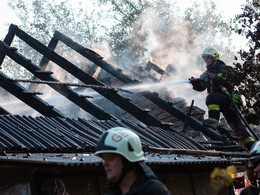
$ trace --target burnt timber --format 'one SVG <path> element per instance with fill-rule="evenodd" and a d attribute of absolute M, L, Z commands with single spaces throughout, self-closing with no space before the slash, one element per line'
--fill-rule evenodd
<path fill-rule="evenodd" d="M 81 107 L 99 119 L 108 120 L 114 118 L 109 113 L 105 113 L 102 109 L 90 102 L 86 99 L 83 99 L 76 93 L 68 87 L 63 85 L 51 84 L 47 84 L 51 87 Z M 50 81 L 58 81 L 57 79 L 50 75 L 49 74 L 45 74 L 36 64 L 34 64 L 29 60 L 25 58 L 16 52 L 12 52 L 12 49 L 5 44 L 5 43 L 1 41 L 0 44 L 0 50 L 4 51 L 9 57 L 21 65 L 39 78 L 43 80 Z"/>
<path fill-rule="evenodd" d="M 37 88 L 31 86 L 27 89 L 17 84 L 23 80 L 10 78 L 3 73 L 0 74 L 0 86 L 43 115 L 38 117 L 15 115 L 0 107 L 0 193 L 6 194 L 12 190 L 13 195 L 22 191 L 26 194 L 52 194 L 56 179 L 61 179 L 72 194 L 102 194 L 101 190 L 105 184 L 105 174 L 103 170 L 101 159 L 94 155 L 96 143 L 101 134 L 109 128 L 121 126 L 131 129 L 139 135 L 145 154 L 146 162 L 166 185 L 173 194 L 212 194 L 209 185 L 209 180 L 213 167 L 226 167 L 231 165 L 244 166 L 247 162 L 249 154 L 231 138 L 222 137 L 221 133 L 207 127 L 201 120 L 201 116 L 204 112 L 193 110 L 194 106 L 187 107 L 181 98 L 168 99 L 164 94 L 147 91 L 129 96 L 121 96 L 116 88 L 106 84 L 105 79 L 101 80 L 93 78 L 97 66 L 111 74 L 108 78 L 122 84 L 140 84 L 142 79 L 159 82 L 161 81 L 148 72 L 152 70 L 163 76 L 167 76 L 168 73 L 149 61 L 146 68 L 139 68 L 138 80 L 132 79 L 130 75 L 124 74 L 122 70 L 114 68 L 111 64 L 105 62 L 100 55 L 78 44 L 61 33 L 56 31 L 47 47 L 14 25 L 11 25 L 8 33 L 4 41 L 0 41 L 0 66 L 6 55 L 32 73 L 33 81 L 48 85 L 74 103 L 73 107 L 80 108 L 92 115 L 85 118 L 70 118 L 55 108 L 56 104 L 50 105 L 39 97 L 41 93 L 33 91 Z M 120 110 L 119 115 L 113 115 L 97 103 L 86 100 L 87 97 L 70 87 L 73 83 L 63 83 L 53 76 L 56 72 L 47 71 L 48 65 L 51 61 L 85 84 L 91 87 L 103 97 L 100 101 L 109 100 L 114 103 L 112 109 Z M 89 60 L 92 64 L 91 70 L 85 72 L 55 52 L 59 40 Z M 39 65 L 37 65 L 19 53 L 18 49 L 10 47 L 15 35 L 43 55 Z M 201 131 L 213 140 L 198 140 L 189 134 L 191 129 L 195 131 L 195 135 L 202 135 Z"/>
<path fill-rule="evenodd" d="M 26 92 L 28 92 L 25 88 L 18 84 L 14 82 L 9 78 L 1 72 L 0 73 L 0 84 L 2 88 L 3 88 L 14 95 L 19 98 L 24 102 L 36 110 L 40 110 L 38 111 L 45 116 L 54 117 L 66 117 L 61 112 L 57 110 L 51 105 L 41 99 L 37 96 L 33 94 L 29 93 Z M 8 114 L 8 111 L 6 111 L 2 110 L 3 114 Z M 1 44 L 0 42 L 0 46 L 1 48 Z"/>
<path fill-rule="evenodd" d="M 59 35 L 59 40 L 65 43 L 65 44 L 73 49 L 96 64 L 121 81 L 126 84 L 141 84 L 141 82 L 140 81 L 131 79 L 129 76 L 123 73 L 123 70 L 114 68 L 113 65 L 110 64 L 104 61 L 101 56 L 94 52 L 86 48 L 85 48 L 64 35 L 56 31 L 56 33 L 54 33 Z M 169 102 L 159 97 L 158 93 L 154 93 L 149 91 L 144 91 L 139 93 L 166 111 L 180 119 L 181 121 L 185 121 L 187 114 L 177 107 L 176 107 Z M 232 144 L 224 138 L 224 137 L 213 130 L 204 126 L 202 123 L 195 118 L 194 117 L 190 117 L 189 124 L 191 127 L 199 131 L 201 131 L 206 135 L 217 140 L 223 141 L 223 142 L 227 144 Z"/>
<path fill-rule="evenodd" d="M 23 40 L 32 47 L 54 62 L 61 67 L 69 72 L 84 83 L 93 85 L 104 86 L 103 84 L 92 77 L 80 69 L 64 58 L 60 56 L 53 51 L 49 48 L 45 46 L 41 43 L 28 35 L 16 26 L 11 26 L 9 31 L 14 31 L 17 36 Z M 169 124 L 162 123 L 162 122 L 151 115 L 144 110 L 131 103 L 128 99 L 121 97 L 120 95 L 113 91 L 104 90 L 100 89 L 94 89 L 99 93 L 123 109 L 132 114 L 141 121 L 148 125 L 161 126 L 159 127 L 168 128 Z M 91 111 L 89 108 L 89 112 L 95 116 L 99 119 L 103 119 L 104 120 L 113 118 L 112 116 L 100 118 L 99 113 L 104 113 L 103 110 L 96 109 L 96 111 Z M 47 79 L 47 76 L 38 75 L 27 68 L 30 71 L 37 77 L 43 80 L 47 80 L 50 79 L 50 75 Z M 78 104 L 79 100 L 75 100 L 76 104 Z M 81 104 L 82 107 L 85 104 Z M 13 35 L 13 33 L 10 34 Z M 56 41 L 51 41 L 54 42 Z"/>
<path fill-rule="evenodd" d="M 20 29 L 15 25 L 11 25 L 8 33 L 4 41 L 0 43 L 1 48 L 0 59 L 1 64 L 6 54 L 7 55 L 30 71 L 38 78 L 44 81 L 59 81 L 48 72 L 44 71 L 44 67 L 48 65 L 49 59 L 84 83 L 93 85 L 104 86 L 104 84 L 89 75 L 64 58 L 53 51 L 59 42 L 57 41 L 61 41 L 71 48 L 79 53 L 121 81 L 126 84 L 141 84 L 141 81 L 132 79 L 121 70 L 106 62 L 100 55 L 93 51 L 84 47 L 57 31 L 55 32 L 54 36 L 47 47 Z M 138 93 L 149 100 L 170 114 L 184 122 L 188 120 L 188 125 L 194 129 L 201 132 L 214 140 L 223 142 L 226 146 L 234 144 L 228 140 L 224 136 L 210 128 L 205 126 L 201 121 L 193 117 L 163 98 L 159 97 L 158 93 L 147 91 L 143 91 Z M 161 121 L 152 115 L 145 109 L 143 109 L 132 103 L 129 99 L 122 97 L 114 91 L 110 90 L 94 89 L 99 93 L 106 98 L 135 117 L 146 125 L 160 127 L 164 129 L 171 129 L 170 124 Z M 81 98 L 78 94 L 68 88 L 54 85 L 49 85 L 54 89 L 97 118 L 101 120 L 117 120 L 117 118 L 106 112 L 93 103 Z M 38 66 L 22 56 L 13 48 L 10 46 L 15 35 L 24 41 L 33 48 L 44 55 L 40 64 L 40 66 Z M 164 72 L 160 71 L 159 72 L 164 74 Z M 70 95 L 66 96 L 69 92 Z M 84 106 L 86 103 L 88 106 Z"/>

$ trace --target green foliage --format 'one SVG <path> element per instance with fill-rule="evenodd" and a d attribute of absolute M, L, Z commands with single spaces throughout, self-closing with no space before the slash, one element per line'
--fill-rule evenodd
<path fill-rule="evenodd" d="M 246 107 L 243 108 L 242 113 L 244 113 L 247 121 L 252 124 L 260 125 L 260 52 L 259 54 L 260 48 L 260 5 L 255 2 L 248 1 L 246 5 L 242 7 L 243 13 L 238 16 L 237 15 L 236 24 L 238 34 L 244 35 L 248 39 L 249 49 L 247 50 L 240 50 L 239 52 L 242 62 L 243 63 L 237 62 L 235 64 L 235 76 L 233 79 L 235 84 L 237 84 L 240 93 L 245 96 L 246 100 Z"/>
<path fill-rule="evenodd" d="M 67 34 L 73 38 L 77 37 L 78 41 L 85 43 L 89 40 L 95 39 L 98 36 L 93 36 L 97 33 L 96 29 L 99 27 L 102 28 L 102 25 L 97 24 L 101 18 L 100 14 L 95 14 L 95 10 L 91 9 L 87 9 L 86 5 L 79 2 L 77 8 L 71 9 L 73 7 L 72 3 L 67 0 L 57 1 L 47 1 L 41 0 L 25 1 L 13 0 L 9 1 L 9 5 L 15 10 L 18 16 L 22 22 L 21 28 L 24 28 L 37 39 L 43 41 L 44 44 L 50 42 L 46 38 L 46 36 L 51 38 L 55 30 L 59 30 L 62 32 Z M 94 19 L 96 23 L 93 22 L 93 18 Z"/>
<path fill-rule="evenodd" d="M 231 30 L 229 24 L 224 21 L 216 11 L 214 1 L 207 1 L 203 4 L 192 3 L 182 16 L 180 13 L 180 9 L 174 1 L 166 0 L 111 0 L 89 1 L 85 4 L 84 1 L 74 1 L 73 5 L 79 5 L 72 9 L 72 2 L 68 0 L 54 1 L 35 0 L 29 1 L 10 0 L 9 4 L 16 12 L 22 23 L 21 28 L 43 43 L 47 45 L 55 30 L 60 31 L 74 40 L 84 45 L 91 45 L 93 42 L 97 45 L 103 45 L 107 42 L 112 52 L 112 56 L 115 63 L 125 67 L 131 64 L 144 65 L 147 61 L 147 57 L 154 59 L 156 64 L 156 59 L 168 58 L 173 50 L 180 50 L 181 47 L 184 52 L 191 53 L 187 50 L 203 50 L 209 42 L 214 46 L 223 49 L 223 45 L 229 45 L 229 42 L 223 43 L 223 37 L 229 37 Z M 30 57 L 34 62 L 39 63 L 39 54 L 31 53 L 27 45 L 23 45 L 19 42 L 19 49 L 24 51 L 23 55 Z M 157 59 L 157 63 L 167 63 L 169 64 L 173 62 L 162 62 Z M 66 54 L 66 47 L 63 47 L 64 51 Z"/>
<path fill-rule="evenodd" d="M 210 0 L 205 2 L 204 4 L 199 4 L 197 3 L 191 4 L 189 8 L 185 12 L 185 20 L 190 23 L 189 28 L 189 35 L 188 33 L 190 47 L 194 47 L 202 52 L 206 47 L 211 46 L 221 51 L 224 55 L 221 56 L 221 60 L 225 61 L 227 64 L 227 61 L 231 61 L 232 57 L 232 42 L 231 38 L 232 32 L 232 26 L 230 22 L 225 20 L 222 15 L 217 12 L 216 5 L 214 1 Z M 197 56 L 196 64 L 202 63 L 201 55 Z M 199 41 L 199 46 L 198 44 Z"/>
<path fill-rule="evenodd" d="M 203 4 L 191 3 L 189 8 L 181 15 L 180 8 L 174 1 L 160 0 L 155 0 L 151 1 L 145 0 L 140 1 L 132 0 L 117 1 L 103 0 L 102 3 L 113 5 L 110 10 L 111 15 L 117 22 L 111 29 L 108 34 L 107 40 L 112 51 L 116 62 L 121 65 L 130 66 L 137 65 L 141 66 L 147 62 L 146 55 L 149 59 L 153 59 L 154 63 L 167 65 L 176 62 L 168 60 L 176 50 L 187 54 L 188 58 L 193 62 L 194 56 L 188 55 L 198 49 L 202 50 L 210 44 L 219 48 L 231 51 L 227 48 L 230 44 L 231 27 L 216 10 L 216 6 L 213 1 L 207 1 Z M 198 57 L 197 62 L 201 61 Z M 175 53 L 174 55 L 179 55 Z"/>
<path fill-rule="evenodd" d="M 189 21 L 190 21 L 191 25 L 190 32 L 191 38 L 196 38 L 197 34 L 204 32 L 206 32 L 204 37 L 204 41 L 207 42 L 212 42 L 212 43 L 216 42 L 216 40 L 221 42 L 222 41 L 221 37 L 230 37 L 231 33 L 231 26 L 224 20 L 223 16 L 217 13 L 215 4 L 213 1 L 210 1 L 206 2 L 202 5 L 195 3 L 189 8 L 185 11 L 185 19 Z"/>
<path fill-rule="evenodd" d="M 148 1 L 128 1 L 130 0 L 119 1 L 103 0 L 99 3 L 107 5 L 109 4 L 113 6 L 107 11 L 111 14 L 110 18 L 113 18 L 115 22 L 111 29 L 107 34 L 107 40 L 115 58 L 118 63 L 121 63 L 128 60 L 129 54 L 135 51 L 132 57 L 136 59 L 139 53 L 143 54 L 144 48 L 136 44 L 132 41 L 133 37 L 140 40 L 140 36 L 136 33 L 140 30 L 140 25 L 137 21 L 144 9 L 149 6 Z"/>
<path fill-rule="evenodd" d="M 26 32 L 47 46 L 48 45 L 56 29 L 74 40 L 84 45 L 93 42 L 99 43 L 102 42 L 102 37 L 98 36 L 100 30 L 106 28 L 99 22 L 102 18 L 101 13 L 96 13 L 94 9 L 87 9 L 86 5 L 91 5 L 93 2 L 86 4 L 79 2 L 77 8 L 71 9 L 73 7 L 71 3 L 76 3 L 67 0 L 55 1 L 34 0 L 30 1 L 25 1 L 13 0 L 9 2 L 9 6 L 13 8 L 22 23 L 19 27 Z M 40 63 L 42 56 L 25 43 L 19 39 L 15 39 L 11 46 L 19 48 L 18 52 L 30 59 L 33 63 L 38 64 Z M 29 72 L 23 69 L 12 61 L 7 60 L 6 64 L 3 69 L 4 72 L 12 76 L 12 78 L 16 77 L 21 78 L 30 78 L 33 76 Z M 57 52 L 60 52 L 65 57 L 70 54 L 70 49 L 63 44 Z M 84 69 L 84 64 L 81 64 L 81 68 Z"/>
<path fill-rule="evenodd" d="M 79 43 L 98 52 L 96 48 L 92 48 L 93 43 L 99 47 L 103 47 L 107 44 L 111 52 L 108 60 L 114 64 L 125 69 L 130 67 L 143 66 L 150 60 L 164 68 L 169 64 L 174 64 L 178 65 L 186 62 L 185 66 L 179 67 L 186 70 L 188 65 L 195 64 L 203 64 L 199 54 L 209 44 L 226 53 L 230 51 L 230 42 L 229 38 L 231 34 L 230 24 L 224 20 L 220 14 L 216 12 L 216 7 L 213 1 L 204 1 L 204 3 L 190 3 L 188 8 L 181 13 L 182 4 L 178 5 L 178 1 L 166 0 L 90 0 L 86 2 L 81 0 L 75 0 L 71 1 L 67 0 L 52 1 L 36 0 L 29 1 L 9 0 L 9 4 L 15 11 L 22 23 L 19 27 L 24 30 L 38 40 L 47 46 L 55 30 L 57 30 Z M 17 46 L 22 54 L 30 59 L 38 65 L 42 56 L 37 53 L 27 45 L 18 40 Z M 59 44 L 59 54 L 66 57 L 67 54 L 71 59 L 71 50 L 64 45 Z M 85 62 L 76 64 L 83 69 L 87 66 Z"/>

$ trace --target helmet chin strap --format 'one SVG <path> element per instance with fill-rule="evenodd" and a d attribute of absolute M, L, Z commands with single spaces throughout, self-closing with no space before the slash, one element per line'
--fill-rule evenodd
<path fill-rule="evenodd" d="M 216 60 L 213 59 L 212 63 L 209 64 L 205 67 L 208 69 L 212 68 L 216 63 Z"/>
<path fill-rule="evenodd" d="M 120 184 L 123 180 L 127 172 L 129 172 L 129 171 L 138 167 L 138 163 L 137 162 L 133 163 L 134 162 L 129 162 L 126 158 L 122 157 L 121 156 L 123 166 L 122 168 L 122 172 L 120 177 L 116 183 Z"/>
<path fill-rule="evenodd" d="M 118 181 L 115 182 L 119 184 L 123 181 L 123 180 L 126 174 L 126 170 L 125 172 L 123 167 L 122 172 L 120 178 L 119 177 Z"/>

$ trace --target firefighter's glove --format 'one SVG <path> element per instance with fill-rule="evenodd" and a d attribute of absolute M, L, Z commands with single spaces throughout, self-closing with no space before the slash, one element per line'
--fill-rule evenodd
<path fill-rule="evenodd" d="M 198 79 L 197 79 L 193 77 L 189 78 L 190 83 L 193 85 L 197 82 Z"/>
<path fill-rule="evenodd" d="M 202 80 L 198 78 L 191 77 L 190 79 L 189 79 L 191 84 L 193 85 L 193 89 L 198 89 L 196 88 L 200 87 Z"/>
<path fill-rule="evenodd" d="M 236 105 L 239 109 L 241 109 L 243 105 L 243 101 L 242 100 L 241 95 L 238 94 L 234 92 L 231 94 L 232 100 Z M 231 105 L 231 109 L 234 110 L 236 109 L 234 107 L 232 103 Z"/>
<path fill-rule="evenodd" d="M 193 77 L 192 77 L 188 80 L 190 80 L 190 83 L 194 86 L 192 87 L 197 86 L 200 84 L 201 80 L 202 79 L 197 79 Z"/>

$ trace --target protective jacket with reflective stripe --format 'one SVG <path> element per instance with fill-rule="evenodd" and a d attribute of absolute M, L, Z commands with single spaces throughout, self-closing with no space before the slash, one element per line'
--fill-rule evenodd
<path fill-rule="evenodd" d="M 219 92 L 222 86 L 228 89 L 228 91 L 232 91 L 233 89 L 233 87 L 226 77 L 222 74 L 228 74 L 232 73 L 232 71 L 231 67 L 226 65 L 223 61 L 217 60 L 217 62 L 214 66 L 207 69 L 200 77 L 194 85 L 193 83 L 193 89 L 199 91 L 204 91 L 207 87 L 207 91 L 208 93 L 212 93 Z"/>
<path fill-rule="evenodd" d="M 163 183 L 157 179 L 157 178 L 153 172 L 147 165 L 143 164 L 142 167 L 143 171 L 135 181 L 128 192 L 124 195 L 150 195 L 154 194 L 159 195 L 171 195 L 171 194 Z M 117 183 L 111 183 L 106 187 L 104 191 L 104 195 L 122 195 L 121 189 Z"/>

